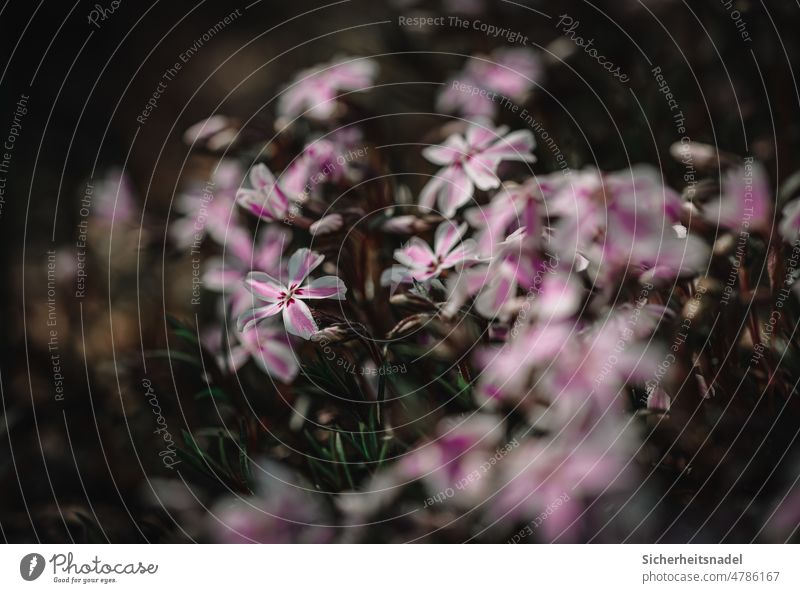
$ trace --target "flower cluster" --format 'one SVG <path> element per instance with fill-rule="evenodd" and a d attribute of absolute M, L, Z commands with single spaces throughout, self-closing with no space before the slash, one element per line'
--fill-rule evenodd
<path fill-rule="evenodd" d="M 214 329 L 228 340 L 207 340 L 226 373 L 241 371 L 249 360 L 285 385 L 273 395 L 292 403 L 280 452 L 308 445 L 308 474 L 318 490 L 330 493 L 324 505 L 308 493 L 295 497 L 273 477 L 266 481 L 279 493 L 267 499 L 263 479 L 245 499 L 223 502 L 211 536 L 222 541 L 319 541 L 334 537 L 333 524 L 349 526 L 344 541 L 368 537 L 368 524 L 417 511 L 403 524 L 411 538 L 444 523 L 444 513 L 474 509 L 474 535 L 506 533 L 544 514 L 547 519 L 536 539 L 580 541 L 582 523 L 596 502 L 626 488 L 636 474 L 640 419 L 668 419 L 675 398 L 695 384 L 706 398 L 714 382 L 706 358 L 687 344 L 686 333 L 703 331 L 699 311 L 708 287 L 735 259 L 721 239 L 738 231 L 769 238 L 774 224 L 786 242 L 796 241 L 800 228 L 800 200 L 785 204 L 781 221 L 776 221 L 767 175 L 760 163 L 746 160 L 726 163 L 701 197 L 672 189 L 659 169 L 645 164 L 607 172 L 591 166 L 552 173 L 534 171 L 536 143 L 532 131 L 498 124 L 498 109 L 484 94 L 470 95 L 448 86 L 438 99 L 438 109 L 469 116 L 438 130 L 438 143 L 415 149 L 430 165 L 416 188 L 389 179 L 390 158 L 376 150 L 353 116 L 349 94 L 371 88 L 379 72 L 375 59 L 349 58 L 304 70 L 281 92 L 275 123 L 288 138 L 276 141 L 255 164 L 221 160 L 214 174 L 210 199 L 197 189 L 180 198 L 171 235 L 180 248 L 207 237 L 223 252 L 205 260 L 204 288 L 224 295 Z M 538 56 L 528 50 L 500 50 L 489 56 L 473 56 L 455 78 L 523 102 L 543 75 Z M 755 324 L 748 337 L 750 345 L 764 341 Z M 296 478 L 294 487 L 305 492 L 306 479 Z M 293 527 L 277 528 L 276 515 Z M 269 471 L 290 480 L 283 468 Z"/>

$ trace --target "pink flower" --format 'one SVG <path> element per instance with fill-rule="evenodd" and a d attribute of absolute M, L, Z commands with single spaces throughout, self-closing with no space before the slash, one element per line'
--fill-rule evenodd
<path fill-rule="evenodd" d="M 532 541 L 548 542 L 552 541 L 569 542 L 580 541 L 582 528 L 587 520 L 582 518 L 588 502 L 628 487 L 632 476 L 626 468 L 632 458 L 620 433 L 621 427 L 615 430 L 592 430 L 580 440 L 570 441 L 564 439 L 553 441 L 531 439 L 508 455 L 497 468 L 501 473 L 489 511 L 491 520 L 496 517 L 506 523 L 529 522 L 533 526 Z"/>
<path fill-rule="evenodd" d="M 318 138 L 306 144 L 303 150 L 284 171 L 279 180 L 280 185 L 293 198 L 301 202 L 320 193 L 321 185 L 328 183 L 338 183 L 344 181 L 356 181 L 360 179 L 359 164 L 366 155 L 366 150 L 360 129 L 356 127 L 340 128 L 322 138 Z"/>
<path fill-rule="evenodd" d="M 295 199 L 305 199 L 311 194 L 313 190 L 324 182 L 336 180 L 341 174 L 341 170 L 336 160 L 337 152 L 336 146 L 329 140 L 319 139 L 307 145 L 299 156 L 289 165 L 280 178 L 281 187 Z"/>
<path fill-rule="evenodd" d="M 468 299 L 475 295 L 475 311 L 488 319 L 504 322 L 533 303 L 537 315 L 554 315 L 559 308 L 566 310 L 575 307 L 581 298 L 582 290 L 573 278 L 557 284 L 545 281 L 554 271 L 555 264 L 539 255 L 539 245 L 536 239 L 525 234 L 523 229 L 518 229 L 499 245 L 493 258 L 487 265 L 479 265 L 466 271 L 448 283 L 448 302 L 445 308 L 445 315 L 453 316 Z M 543 295 L 547 297 L 541 304 L 534 301 Z M 518 295 L 520 288 L 527 292 L 524 297 Z M 559 305 L 554 305 L 553 300 L 563 300 Z"/>
<path fill-rule="evenodd" d="M 329 119 L 335 114 L 337 106 L 336 100 L 340 91 L 357 91 L 372 85 L 378 70 L 377 63 L 371 59 L 357 58 L 339 58 L 329 63 L 318 65 L 300 72 L 292 83 L 281 94 L 277 110 L 280 117 L 292 119 L 303 114 L 318 121 Z"/>
<path fill-rule="evenodd" d="M 476 471 L 492 457 L 503 436 L 503 422 L 499 417 L 488 414 L 476 413 L 461 422 L 446 418 L 440 422 L 437 427 L 435 440 L 421 445 L 401 461 L 398 470 L 405 480 L 422 479 L 430 495 L 456 489 L 460 492 L 459 499 L 453 501 L 465 505 L 480 498 L 480 493 L 489 494 L 491 490 L 491 480 L 469 480 L 465 478 Z"/>
<path fill-rule="evenodd" d="M 267 303 L 263 306 L 254 308 L 240 316 L 239 324 L 243 332 L 252 327 L 260 320 L 282 313 L 285 328 L 290 333 L 308 339 L 319 330 L 310 310 L 303 300 L 310 299 L 330 299 L 344 300 L 346 288 L 341 280 L 335 276 L 325 276 L 312 281 L 307 284 L 303 284 L 311 272 L 323 262 L 324 256 L 304 248 L 295 252 L 289 260 L 288 269 L 288 286 L 264 272 L 250 272 L 245 281 L 245 285 L 255 297 Z"/>
<path fill-rule="evenodd" d="M 497 111 L 499 101 L 504 97 L 517 101 L 522 101 L 529 90 L 541 80 L 543 70 L 537 55 L 531 50 L 524 48 L 500 48 L 487 57 L 477 56 L 470 58 L 466 63 L 463 71 L 449 81 L 437 101 L 437 108 L 444 112 L 458 112 L 469 117 L 493 117 Z M 492 98 L 471 91 L 476 88 L 485 90 L 501 96 Z M 469 93 L 458 86 L 462 84 L 468 85 Z"/>
<path fill-rule="evenodd" d="M 289 213 L 292 206 L 287 192 L 277 181 L 269 169 L 263 164 L 258 164 L 252 168 L 249 176 L 252 189 L 239 188 L 235 198 L 239 204 L 251 213 L 265 220 L 279 222 L 283 221 Z"/>
<path fill-rule="evenodd" d="M 671 397 L 661 388 L 656 386 L 649 391 L 646 404 L 648 409 L 657 412 L 666 412 L 670 409 Z"/>
<path fill-rule="evenodd" d="M 214 171 L 211 179 L 207 184 L 194 187 L 190 192 L 180 196 L 175 203 L 175 210 L 184 216 L 170 223 L 169 234 L 172 240 L 180 247 L 186 248 L 203 239 L 207 235 L 218 244 L 225 244 L 228 239 L 229 230 L 238 224 L 235 199 L 237 189 L 241 181 L 242 171 L 238 163 L 231 160 L 222 160 Z"/>
<path fill-rule="evenodd" d="M 312 236 L 319 236 L 339 231 L 344 226 L 344 218 L 339 214 L 334 213 L 327 215 L 310 225 L 309 230 Z"/>
<path fill-rule="evenodd" d="M 239 344 L 231 347 L 229 363 L 231 370 L 239 370 L 250 357 L 266 373 L 284 383 L 291 383 L 299 372 L 299 364 L 288 337 L 283 330 L 277 326 L 266 323 L 261 323 L 239 334 Z"/>
<path fill-rule="evenodd" d="M 441 273 L 460 264 L 474 259 L 475 241 L 468 239 L 461 242 L 461 238 L 468 228 L 465 223 L 458 226 L 449 221 L 444 221 L 436 228 L 433 251 L 425 241 L 418 237 L 414 237 L 402 248 L 395 251 L 393 256 L 402 266 L 396 266 L 389 270 L 390 276 L 384 275 L 385 279 L 390 277 L 402 281 L 408 281 L 415 280 L 421 282 L 439 277 Z"/>
<path fill-rule="evenodd" d="M 225 543 L 329 543 L 335 536 L 329 511 L 322 494 L 316 493 L 311 486 L 284 466 L 269 460 L 260 460 L 252 465 L 256 480 L 255 492 L 251 496 L 229 495 L 215 505 L 208 519 L 208 529 L 214 542 Z"/>
<path fill-rule="evenodd" d="M 191 146 L 198 144 L 203 144 L 208 148 L 212 150 L 220 150 L 230 146 L 238 136 L 239 132 L 239 126 L 237 121 L 227 116 L 221 115 L 214 115 L 195 124 L 188 128 L 183 135 L 183 139 L 185 143 Z"/>
<path fill-rule="evenodd" d="M 136 191 L 128 174 L 120 168 L 114 168 L 108 172 L 98 185 L 95 191 L 93 214 L 96 218 L 109 224 L 133 222 L 133 217 L 136 210 Z"/>
<path fill-rule="evenodd" d="M 507 126 L 495 129 L 491 125 L 474 122 L 468 125 L 465 135 L 453 134 L 441 145 L 429 146 L 422 152 L 426 159 L 443 167 L 425 186 L 420 195 L 420 207 L 425 210 L 430 210 L 438 201 L 438 209 L 448 218 L 454 216 L 458 208 L 465 204 L 472 198 L 475 187 L 484 191 L 500 186 L 500 181 L 496 173 L 499 164 L 503 161 L 535 162 L 535 157 L 531 152 L 535 146 L 535 139 L 529 130 L 520 130 L 509 134 Z"/>
<path fill-rule="evenodd" d="M 702 211 L 704 220 L 727 229 L 760 232 L 768 232 L 772 223 L 772 197 L 766 172 L 760 163 L 747 159 L 742 166 L 728 170 L 723 179 L 721 196 L 703 206 Z"/>
<path fill-rule="evenodd" d="M 205 270 L 202 277 L 203 286 L 210 291 L 219 292 L 230 299 L 231 314 L 236 317 L 246 310 L 249 293 L 242 283 L 249 271 L 255 270 L 279 277 L 281 273 L 281 257 L 285 248 L 290 244 L 292 235 L 288 229 L 274 225 L 265 225 L 260 232 L 258 240 L 254 243 L 249 232 L 239 227 L 232 227 L 228 235 L 228 240 L 222 257 L 213 257 L 205 262 Z"/>
<path fill-rule="evenodd" d="M 677 193 L 662 184 L 659 171 L 647 166 L 638 166 L 612 174 L 603 174 L 590 169 L 582 173 L 560 189 L 548 204 L 560 219 L 554 234 L 554 243 L 559 253 L 565 256 L 586 258 L 588 264 L 587 271 L 594 282 L 606 289 L 618 285 L 619 279 L 626 276 L 648 280 L 670 280 L 680 276 L 700 272 L 707 263 L 710 251 L 705 242 L 691 235 L 681 238 L 675 227 L 681 213 L 681 200 Z"/>
<path fill-rule="evenodd" d="M 472 226 L 480 230 L 478 240 L 480 254 L 486 256 L 491 255 L 495 246 L 506 239 L 506 235 L 523 227 L 526 234 L 536 236 L 542 234 L 542 217 L 549 215 L 547 201 L 569 182 L 561 172 L 549 175 L 531 177 L 522 184 L 508 183 L 495 195 L 487 206 L 480 206 L 466 210 L 464 216 Z"/>
<path fill-rule="evenodd" d="M 663 311 L 643 306 L 621 307 L 610 312 L 594 326 L 586 327 L 566 319 L 523 326 L 521 332 L 512 332 L 512 339 L 503 346 L 479 350 L 476 361 L 482 370 L 478 392 L 487 403 L 508 402 L 519 405 L 528 413 L 529 421 L 540 429 L 554 432 L 579 431 L 585 426 L 606 417 L 612 418 L 621 413 L 626 386 L 634 384 L 643 385 L 652 378 L 664 356 L 662 348 L 649 340 Z"/>

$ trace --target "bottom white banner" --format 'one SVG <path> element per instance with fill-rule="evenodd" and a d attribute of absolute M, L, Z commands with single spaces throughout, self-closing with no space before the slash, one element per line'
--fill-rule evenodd
<path fill-rule="evenodd" d="M 515 591 L 559 587 L 572 591 L 581 586 L 620 591 L 672 590 L 723 591 L 800 591 L 797 547 L 786 545 L 647 545 L 455 546 L 365 546 L 125 545 L 11 545 L 0 546 L 0 591 L 77 590 L 141 591 L 144 587 L 163 592 L 168 587 L 195 587 L 201 592 L 258 586 L 260 591 L 310 591 L 318 589 L 326 593 L 407 592 L 410 585 L 424 591 L 453 590 L 482 592 L 504 588 Z"/>

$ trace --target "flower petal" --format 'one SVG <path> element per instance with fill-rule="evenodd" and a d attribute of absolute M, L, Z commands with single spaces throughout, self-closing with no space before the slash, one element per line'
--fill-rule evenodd
<path fill-rule="evenodd" d="M 438 206 L 443 216 L 450 218 L 454 216 L 459 207 L 463 206 L 472 198 L 474 191 L 474 184 L 461 166 L 447 168 L 440 174 L 444 182 L 438 194 Z"/>
<path fill-rule="evenodd" d="M 469 147 L 474 150 L 482 150 L 488 147 L 492 142 L 501 138 L 509 129 L 505 126 L 495 129 L 489 120 L 478 120 L 470 124 L 466 132 L 466 139 Z"/>
<path fill-rule="evenodd" d="M 482 155 L 499 160 L 506 160 L 530 162 L 536 162 L 536 157 L 531 153 L 536 145 L 535 138 L 530 130 L 518 130 L 500 139 L 491 146 L 482 152 Z"/>
<path fill-rule="evenodd" d="M 347 289 L 342 280 L 336 276 L 325 276 L 316 279 L 306 286 L 302 287 L 295 292 L 298 298 L 307 299 L 324 299 L 329 298 L 339 300 L 343 300 Z"/>
<path fill-rule="evenodd" d="M 226 261 L 222 258 L 210 258 L 206 264 L 206 269 L 202 276 L 202 284 L 209 290 L 217 292 L 229 292 L 237 286 L 242 281 L 243 271 L 229 261 Z"/>
<path fill-rule="evenodd" d="M 434 253 L 426 242 L 418 237 L 412 237 L 402 248 L 395 251 L 394 256 L 397 261 L 408 268 L 415 269 L 426 269 L 435 261 L 436 257 Z"/>
<path fill-rule="evenodd" d="M 274 377 L 284 383 L 291 383 L 297 375 L 299 371 L 299 364 L 295 355 L 291 348 L 274 341 L 262 345 L 258 353 L 253 356 L 257 365 L 268 374 Z"/>
<path fill-rule="evenodd" d="M 445 180 L 440 175 L 445 170 L 440 170 L 436 175 L 432 176 L 420 192 L 419 201 L 419 207 L 423 212 L 427 212 L 433 209 L 437 197 L 442 189 Z"/>
<path fill-rule="evenodd" d="M 462 223 L 461 225 L 457 225 L 450 221 L 443 221 L 437 228 L 434 239 L 435 253 L 443 260 L 458 242 L 467 230 L 467 223 Z"/>
<path fill-rule="evenodd" d="M 289 282 L 292 284 L 299 284 L 303 282 L 313 270 L 321 264 L 324 259 L 324 256 L 307 248 L 301 248 L 292 255 L 289 261 L 288 266 Z"/>
<path fill-rule="evenodd" d="M 450 252 L 441 262 L 441 267 L 445 269 L 453 267 L 465 261 L 470 259 L 474 260 L 477 249 L 477 242 L 473 239 L 467 239 Z"/>
<path fill-rule="evenodd" d="M 263 272 L 250 272 L 245 279 L 245 287 L 254 295 L 260 299 L 269 302 L 274 302 L 279 300 L 287 291 L 286 287 L 281 284 L 278 280 Z"/>
<path fill-rule="evenodd" d="M 239 205 L 258 217 L 270 221 L 281 221 L 286 215 L 289 207 L 288 198 L 276 187 L 268 196 L 258 190 L 238 189 L 236 196 L 236 200 Z"/>
<path fill-rule="evenodd" d="M 283 310 L 283 319 L 286 330 L 290 333 L 306 339 L 308 339 L 319 330 L 309 308 L 304 302 L 298 299 L 293 299 Z"/>
<path fill-rule="evenodd" d="M 343 227 L 344 221 L 341 215 L 335 213 L 333 214 L 327 215 L 312 224 L 309 228 L 309 232 L 314 236 L 327 234 L 338 231 Z"/>
<path fill-rule="evenodd" d="M 252 168 L 249 175 L 250 181 L 254 189 L 263 191 L 268 189 L 275 185 L 275 179 L 273 175 L 264 163 L 259 163 Z"/>
<path fill-rule="evenodd" d="M 467 154 L 467 145 L 463 137 L 457 134 L 453 134 L 444 141 L 443 145 L 432 145 L 425 148 L 422 152 L 423 156 L 429 161 L 439 165 L 449 165 L 459 160 Z"/>
<path fill-rule="evenodd" d="M 495 172 L 498 165 L 498 161 L 483 155 L 473 155 L 464 162 L 464 169 L 466 173 L 478 188 L 484 191 L 495 188 L 500 187 L 500 181 Z"/>
<path fill-rule="evenodd" d="M 258 322 L 266 318 L 276 315 L 283 307 L 283 303 L 272 303 L 265 306 L 251 309 L 240 315 L 237 321 L 237 327 L 240 332 L 245 332 L 255 327 Z"/>

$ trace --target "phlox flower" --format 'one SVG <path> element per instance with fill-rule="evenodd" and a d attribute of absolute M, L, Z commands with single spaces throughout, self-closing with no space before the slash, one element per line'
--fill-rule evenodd
<path fill-rule="evenodd" d="M 488 205 L 471 208 L 464 212 L 465 219 L 479 231 L 477 239 L 480 255 L 491 255 L 495 246 L 504 240 L 508 234 L 521 228 L 529 235 L 541 235 L 543 231 L 542 219 L 549 215 L 548 200 L 559 192 L 568 181 L 565 175 L 558 173 L 554 174 L 531 177 L 521 184 L 511 183 L 504 184 L 501 190 L 493 197 Z"/>
<path fill-rule="evenodd" d="M 560 254 L 571 257 L 584 257 L 588 263 L 587 271 L 594 282 L 608 290 L 627 275 L 645 280 L 667 280 L 701 271 L 708 260 L 710 250 L 706 243 L 693 235 L 681 237 L 674 227 L 678 223 L 681 210 L 681 200 L 677 193 L 663 185 L 657 170 L 647 166 L 637 166 L 631 169 L 611 174 L 603 174 L 591 169 L 583 172 L 574 180 L 560 189 L 551 201 L 552 211 L 560 218 L 554 232 L 553 243 Z"/>
<path fill-rule="evenodd" d="M 319 188 L 325 183 L 338 183 L 342 181 L 354 181 L 359 179 L 358 162 L 365 152 L 361 131 L 353 126 L 334 131 L 323 138 L 318 138 L 306 144 L 302 151 L 283 172 L 279 179 L 280 186 L 293 199 L 302 202 L 319 193 Z"/>
<path fill-rule="evenodd" d="M 558 440 L 530 439 L 519 447 L 511 451 L 498 467 L 496 492 L 487 511 L 489 520 L 499 520 L 506 524 L 526 522 L 539 518 L 533 541 L 549 541 L 570 542 L 579 540 L 584 522 L 582 517 L 588 503 L 600 496 L 617 492 L 629 486 L 632 475 L 625 469 L 631 457 L 627 438 L 624 438 L 618 425 L 611 430 L 588 430 L 582 439 L 571 440 L 563 439 Z"/>
<path fill-rule="evenodd" d="M 430 146 L 424 149 L 423 155 L 427 160 L 443 167 L 425 186 L 420 194 L 419 205 L 423 210 L 431 210 L 435 203 L 443 215 L 449 218 L 455 215 L 456 211 L 472 198 L 475 187 L 484 191 L 499 187 L 500 181 L 496 172 L 501 161 L 516 161 L 532 163 L 536 160 L 532 152 L 535 146 L 535 140 L 530 130 L 520 130 L 510 133 L 507 127 L 494 128 L 489 124 L 470 122 L 464 135 L 454 134 L 445 140 L 444 144 Z"/>
<path fill-rule="evenodd" d="M 504 346 L 481 349 L 476 355 L 476 362 L 483 370 L 478 387 L 478 395 L 488 403 L 522 403 L 531 423 L 541 429 L 551 431 L 578 430 L 588 422 L 592 424 L 605 417 L 613 418 L 620 414 L 625 400 L 622 396 L 627 385 L 643 385 L 652 378 L 664 356 L 660 346 L 648 342 L 663 313 L 663 309 L 642 305 L 635 307 L 622 307 L 611 311 L 593 326 L 586 327 L 567 319 L 522 326 Z"/>
<path fill-rule="evenodd" d="M 262 460 L 252 465 L 256 483 L 252 496 L 229 495 L 215 505 L 208 519 L 208 530 L 213 541 L 220 543 L 329 543 L 335 536 L 331 516 L 321 494 L 315 494 L 312 487 L 284 466 L 269 460 Z"/>
<path fill-rule="evenodd" d="M 468 478 L 492 457 L 503 436 L 503 422 L 499 417 L 489 414 L 476 413 L 466 420 L 454 421 L 446 418 L 438 424 L 434 440 L 421 445 L 414 451 L 405 456 L 399 463 L 398 471 L 406 482 L 421 479 L 429 494 L 445 493 L 451 490 L 459 492 L 451 502 L 461 506 L 468 506 L 477 499 L 481 498 L 481 493 L 491 493 L 491 479 L 477 480 Z"/>
<path fill-rule="evenodd" d="M 322 263 L 324 256 L 302 247 L 291 256 L 288 265 L 288 282 L 284 283 L 263 272 L 250 272 L 245 281 L 245 285 L 255 298 L 268 303 L 262 306 L 256 306 L 239 317 L 239 325 L 242 331 L 246 331 L 261 320 L 281 313 L 286 331 L 308 340 L 319 329 L 305 300 L 322 299 L 344 300 L 346 291 L 344 284 L 337 276 L 325 276 L 304 284 L 310 273 Z"/>
<path fill-rule="evenodd" d="M 259 323 L 253 327 L 238 334 L 238 344 L 232 345 L 229 354 L 229 367 L 231 371 L 238 370 L 251 358 L 263 372 L 284 383 L 291 383 L 299 372 L 299 363 L 288 336 L 278 325 L 267 323 Z"/>
<path fill-rule="evenodd" d="M 207 236 L 219 244 L 225 244 L 230 227 L 238 223 L 235 205 L 236 192 L 241 181 L 242 171 L 238 163 L 231 160 L 223 160 L 218 164 L 209 183 L 196 186 L 187 193 L 178 197 L 175 202 L 175 210 L 183 216 L 170 223 L 168 234 L 175 244 L 183 248 L 189 247 L 200 238 Z"/>
<path fill-rule="evenodd" d="M 583 297 L 583 288 L 573 274 L 561 269 L 557 257 L 543 257 L 538 239 L 530 236 L 521 227 L 498 245 L 490 262 L 476 266 L 448 282 L 448 301 L 443 312 L 449 316 L 454 315 L 471 297 L 475 296 L 474 306 L 477 313 L 488 319 L 505 322 L 521 311 L 536 317 L 558 318 L 574 314 Z"/>
<path fill-rule="evenodd" d="M 766 172 L 760 163 L 753 161 L 747 161 L 743 165 L 727 170 L 722 179 L 722 189 L 720 197 L 703 205 L 701 212 L 705 220 L 726 229 L 759 232 L 768 232 L 772 223 L 772 197 Z"/>
<path fill-rule="evenodd" d="M 500 97 L 493 100 L 487 96 L 464 91 L 452 83 L 466 84 L 470 88 L 484 89 L 515 101 L 522 101 L 529 90 L 541 80 L 543 69 L 539 58 L 532 50 L 524 48 L 500 48 L 488 56 L 476 56 L 469 59 L 460 73 L 449 81 L 437 98 L 437 108 L 443 112 L 457 112 L 469 117 L 492 117 L 496 114 Z"/>
<path fill-rule="evenodd" d="M 249 294 L 243 282 L 249 271 L 264 272 L 272 276 L 281 277 L 281 257 L 285 249 L 291 243 L 292 233 L 287 228 L 275 225 L 264 225 L 259 234 L 258 239 L 254 242 L 249 232 L 239 226 L 230 228 L 223 256 L 209 258 L 205 263 L 202 279 L 203 286 L 211 291 L 218 292 L 229 298 L 231 314 L 235 317 L 243 313 L 247 306 Z"/>
<path fill-rule="evenodd" d="M 281 176 L 280 181 L 281 187 L 297 200 L 304 199 L 310 195 L 314 189 L 324 182 L 329 181 L 334 181 L 341 176 L 340 168 L 336 162 L 337 152 L 336 146 L 330 140 L 320 139 L 306 145 L 302 152 L 287 168 Z"/>
<path fill-rule="evenodd" d="M 467 229 L 467 224 L 456 225 L 449 221 L 444 221 L 436 228 L 433 249 L 422 239 L 418 237 L 413 237 L 400 249 L 394 251 L 394 258 L 402 265 L 393 267 L 384 273 L 383 283 L 387 284 L 393 281 L 404 282 L 416 281 L 421 282 L 437 278 L 446 270 L 453 268 L 458 265 L 474 260 L 475 242 L 471 239 L 461 240 Z"/>
<path fill-rule="evenodd" d="M 374 60 L 359 58 L 338 58 L 331 62 L 315 66 L 299 72 L 295 79 L 281 94 L 277 109 L 279 117 L 291 119 L 301 115 L 318 120 L 328 120 L 335 114 L 337 106 L 336 98 L 341 91 L 357 91 L 372 85 L 379 68 Z"/>
<path fill-rule="evenodd" d="M 288 216 L 293 206 L 288 193 L 275 178 L 271 171 L 263 163 L 259 163 L 250 170 L 249 179 L 253 189 L 239 188 L 236 194 L 236 202 L 249 212 L 262 219 L 273 222 L 281 222 Z"/>
<path fill-rule="evenodd" d="M 132 222 L 136 207 L 136 192 L 129 175 L 120 168 L 114 168 L 109 171 L 100 182 L 95 191 L 95 197 L 93 207 L 93 214 L 97 219 L 109 224 L 120 223 L 124 224 Z"/>

